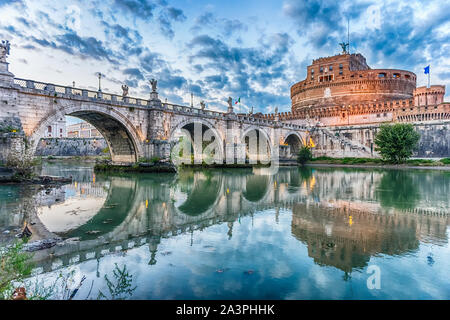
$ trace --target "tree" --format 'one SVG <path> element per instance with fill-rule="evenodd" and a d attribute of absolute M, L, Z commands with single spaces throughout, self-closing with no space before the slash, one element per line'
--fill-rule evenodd
<path fill-rule="evenodd" d="M 312 159 L 312 153 L 309 146 L 302 146 L 298 153 L 297 162 L 303 165 L 308 161 Z"/>
<path fill-rule="evenodd" d="M 399 124 L 389 125 L 385 124 L 380 126 L 380 129 L 375 138 L 375 142 L 377 146 L 375 150 L 379 152 L 382 158 L 392 163 L 398 164 L 407 160 L 412 154 L 420 138 L 420 134 L 415 131 L 412 124 Z"/>

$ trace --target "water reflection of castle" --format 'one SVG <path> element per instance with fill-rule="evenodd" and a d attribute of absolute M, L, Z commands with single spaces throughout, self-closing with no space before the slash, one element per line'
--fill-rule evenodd
<path fill-rule="evenodd" d="M 102 207 L 88 223 L 70 231 L 68 237 L 82 237 L 80 242 L 50 249 L 46 252 L 40 252 L 35 258 L 49 270 L 58 258 L 63 266 L 74 260 L 81 261 L 119 250 L 125 250 L 132 246 L 147 244 L 152 256 L 150 264 L 157 263 L 158 245 L 163 238 L 204 229 L 215 224 L 228 223 L 228 236 L 232 237 L 233 225 L 240 217 L 267 209 L 275 209 L 275 216 L 280 208 L 292 208 L 292 235 L 307 246 L 309 254 L 317 264 L 332 266 L 348 272 L 355 268 L 365 267 L 371 256 L 378 254 L 394 255 L 407 253 L 416 249 L 421 241 L 429 241 L 438 245 L 447 242 L 448 212 L 443 211 L 450 206 L 448 196 L 450 181 L 442 180 L 442 175 L 432 173 L 361 170 L 313 170 L 283 169 L 275 176 L 263 175 L 249 171 L 220 171 L 200 172 L 188 171 L 175 175 L 165 175 L 97 177 L 96 188 L 107 183 L 109 187 Z M 394 185 L 393 181 L 402 181 L 402 187 Z M 93 235 L 86 233 L 94 229 L 100 232 Z M 48 260 L 50 250 L 55 258 Z M 425 194 L 422 190 L 432 190 Z"/>

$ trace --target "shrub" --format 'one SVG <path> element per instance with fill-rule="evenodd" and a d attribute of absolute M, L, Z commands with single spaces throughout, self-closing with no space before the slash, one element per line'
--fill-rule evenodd
<path fill-rule="evenodd" d="M 301 165 L 305 165 L 304 164 L 312 159 L 312 153 L 309 147 L 307 146 L 303 146 L 299 151 L 298 153 L 297 162 L 301 164 Z"/>
<path fill-rule="evenodd" d="M 150 160 L 151 163 L 158 163 L 161 159 L 160 158 L 155 156 L 156 157 L 152 157 Z"/>
<path fill-rule="evenodd" d="M 450 165 L 450 158 L 444 158 L 439 161 L 442 163 L 448 165 Z"/>
<path fill-rule="evenodd" d="M 23 241 L 19 241 L 10 246 L 0 248 L 0 299 L 10 299 L 14 289 L 14 283 L 21 284 L 24 280 L 27 277 L 31 274 L 32 264 L 30 263 L 31 255 L 22 251 L 24 243 Z"/>
<path fill-rule="evenodd" d="M 375 138 L 375 142 L 377 146 L 374 150 L 378 151 L 383 159 L 389 162 L 397 164 L 405 162 L 410 157 L 420 138 L 420 135 L 414 129 L 413 124 L 403 124 L 400 123 L 392 125 L 385 124 L 380 126 L 380 129 Z"/>

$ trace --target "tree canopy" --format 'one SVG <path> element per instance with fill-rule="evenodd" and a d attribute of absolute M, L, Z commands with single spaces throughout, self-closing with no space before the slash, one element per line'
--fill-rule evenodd
<path fill-rule="evenodd" d="M 412 154 L 414 149 L 415 149 L 420 138 L 420 134 L 415 131 L 413 124 L 399 124 L 390 125 L 386 124 L 380 126 L 380 129 L 375 138 L 376 147 L 375 150 L 379 152 L 382 158 L 387 161 L 397 164 L 402 163 L 408 159 Z"/>

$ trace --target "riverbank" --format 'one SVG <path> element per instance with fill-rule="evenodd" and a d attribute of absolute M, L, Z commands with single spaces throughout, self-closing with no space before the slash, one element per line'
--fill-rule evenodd
<path fill-rule="evenodd" d="M 44 157 L 46 156 L 41 156 L 40 159 L 50 162 L 67 161 L 69 162 L 72 161 L 95 162 L 100 161 L 106 161 L 111 159 L 109 157 L 99 156 L 50 156 Z"/>
<path fill-rule="evenodd" d="M 410 159 L 401 164 L 391 164 L 377 158 L 341 158 L 320 157 L 314 158 L 307 163 L 307 165 L 314 166 L 344 167 L 380 168 L 400 169 L 404 168 L 413 169 L 427 169 L 450 170 L 450 158 L 436 159 Z"/>
<path fill-rule="evenodd" d="M 426 169 L 431 170 L 437 170 L 450 171 L 450 166 L 416 166 L 405 164 L 396 165 L 388 164 L 350 164 L 328 163 L 311 162 L 306 164 L 306 166 L 311 167 L 319 167 L 342 168 L 363 168 L 361 169 L 367 168 L 390 169 L 417 169 L 422 170 Z"/>
<path fill-rule="evenodd" d="M 107 163 L 97 163 L 94 167 L 94 172 L 116 172 L 139 173 L 177 173 L 177 168 L 172 163 L 168 162 L 164 162 L 160 163 L 138 163 L 131 165 L 115 165 Z"/>

